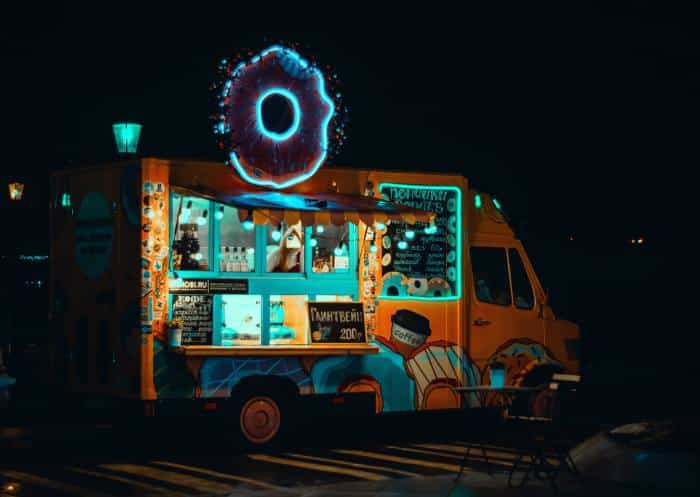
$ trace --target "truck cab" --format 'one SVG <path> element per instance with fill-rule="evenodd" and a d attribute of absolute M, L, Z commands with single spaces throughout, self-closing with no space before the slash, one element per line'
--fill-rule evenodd
<path fill-rule="evenodd" d="M 471 357 L 484 372 L 484 384 L 489 381 L 493 367 L 503 366 L 505 385 L 536 385 L 547 381 L 553 372 L 579 372 L 578 348 L 580 333 L 578 326 L 571 322 L 557 319 L 547 301 L 547 297 L 524 248 L 509 225 L 498 201 L 489 195 L 471 190 L 470 217 L 469 255 L 471 274 L 469 297 L 468 343 Z"/>

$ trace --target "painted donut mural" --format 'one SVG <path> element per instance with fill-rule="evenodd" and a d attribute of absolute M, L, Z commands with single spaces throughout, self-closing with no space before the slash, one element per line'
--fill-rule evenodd
<path fill-rule="evenodd" d="M 230 164 L 243 179 L 257 185 L 275 188 L 284 188 L 303 181 L 315 173 L 331 154 L 336 154 L 344 140 L 345 110 L 341 103 L 341 95 L 336 89 L 337 75 L 325 76 L 319 68 L 290 48 L 274 44 L 248 60 L 231 61 L 224 59 L 220 64 L 221 81 L 213 86 L 218 96 L 218 109 L 214 117 L 214 132 L 220 136 L 219 147 L 227 152 Z"/>

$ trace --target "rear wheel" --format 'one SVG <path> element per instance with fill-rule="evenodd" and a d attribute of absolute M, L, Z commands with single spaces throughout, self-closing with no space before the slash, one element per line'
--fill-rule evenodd
<path fill-rule="evenodd" d="M 250 397 L 244 401 L 240 409 L 239 417 L 241 432 L 244 438 L 252 444 L 261 445 L 266 444 L 273 440 L 279 434 L 282 423 L 282 410 L 278 401 L 268 396 L 256 395 Z"/>

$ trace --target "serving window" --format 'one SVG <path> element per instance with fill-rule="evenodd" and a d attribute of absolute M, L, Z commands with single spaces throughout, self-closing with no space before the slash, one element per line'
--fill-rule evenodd
<path fill-rule="evenodd" d="M 191 340 L 182 344 L 199 348 L 209 345 L 223 351 L 241 347 L 290 346 L 294 347 L 311 345 L 308 302 L 352 302 L 357 300 L 358 285 L 357 262 L 357 227 L 349 223 L 341 226 L 289 224 L 283 220 L 270 218 L 265 225 L 255 225 L 250 211 L 240 212 L 237 208 L 199 197 L 174 192 L 171 197 L 171 296 L 170 317 L 183 317 L 191 311 L 192 315 L 187 324 L 184 335 L 196 336 L 197 341 Z M 177 316 L 173 316 L 174 301 L 179 304 Z M 209 333 L 200 332 L 207 324 Z M 200 304 L 185 306 L 189 301 Z"/>

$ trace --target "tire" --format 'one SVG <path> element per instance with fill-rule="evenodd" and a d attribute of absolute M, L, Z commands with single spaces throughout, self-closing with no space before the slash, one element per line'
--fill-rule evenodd
<path fill-rule="evenodd" d="M 243 438 L 244 442 L 253 447 L 265 447 L 276 445 L 284 439 L 293 423 L 296 403 L 293 398 L 281 392 L 268 393 L 269 389 L 255 389 L 255 391 L 249 390 L 237 394 L 233 404 L 233 412 Z"/>

